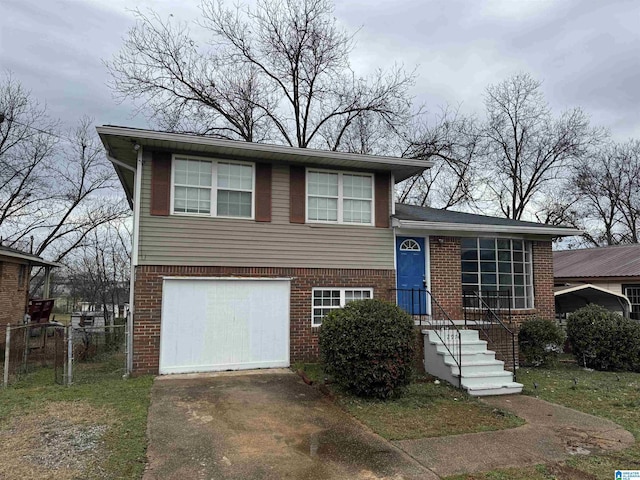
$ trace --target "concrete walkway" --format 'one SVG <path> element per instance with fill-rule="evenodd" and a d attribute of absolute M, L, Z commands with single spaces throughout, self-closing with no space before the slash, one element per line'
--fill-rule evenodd
<path fill-rule="evenodd" d="M 498 468 L 518 467 L 566 460 L 571 455 L 604 453 L 624 449 L 634 444 L 634 438 L 632 434 L 611 421 L 583 413 L 528 396 L 517 395 L 513 396 L 489 397 L 482 400 L 489 405 L 512 412 L 528 422 L 523 426 L 508 430 L 393 442 L 420 463 L 440 476 L 486 471 Z"/>

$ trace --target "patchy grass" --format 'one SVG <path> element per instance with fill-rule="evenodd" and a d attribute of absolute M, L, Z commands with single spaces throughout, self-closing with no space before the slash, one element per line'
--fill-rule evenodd
<path fill-rule="evenodd" d="M 337 403 L 359 420 L 367 425 L 378 434 L 389 440 L 397 440 L 432 437 L 512 428 L 524 424 L 523 420 L 510 413 L 482 404 L 474 398 L 444 382 L 436 384 L 431 377 L 422 377 L 410 385 L 402 397 L 385 401 L 359 398 L 332 386 L 332 391 L 336 397 Z M 324 372 L 319 364 L 296 364 L 294 370 L 302 369 L 312 381 L 317 382 L 324 380 Z"/>
<path fill-rule="evenodd" d="M 52 384 L 52 369 L 43 368 L 23 378 L 14 385 L 0 392 L 0 478 L 47 478 L 56 479 L 79 478 L 140 478 L 145 465 L 146 425 L 152 378 L 146 377 L 124 380 L 118 375 L 103 375 L 112 371 L 113 364 L 92 364 L 91 374 L 84 375 L 83 383 L 67 387 Z"/>
<path fill-rule="evenodd" d="M 510 470 L 498 470 L 481 474 L 451 477 L 451 479 L 484 480 L 517 479 L 547 480 L 552 479 L 600 479 L 613 478 L 615 469 L 640 470 L 640 381 L 640 374 L 589 371 L 572 364 L 561 364 L 553 369 L 531 368 L 521 368 L 518 373 L 518 381 L 525 385 L 523 393 L 531 395 L 587 413 L 612 420 L 631 432 L 635 437 L 637 443 L 628 449 L 607 455 L 576 456 L 561 464 L 532 467 L 516 471 Z"/>

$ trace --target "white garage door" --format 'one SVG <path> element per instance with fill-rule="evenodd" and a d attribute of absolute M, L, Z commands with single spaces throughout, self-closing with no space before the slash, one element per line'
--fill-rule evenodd
<path fill-rule="evenodd" d="M 277 279 L 179 279 L 164 279 L 162 307 L 160 355 L 160 374 L 167 374 L 289 366 L 289 311 L 290 281 Z"/>

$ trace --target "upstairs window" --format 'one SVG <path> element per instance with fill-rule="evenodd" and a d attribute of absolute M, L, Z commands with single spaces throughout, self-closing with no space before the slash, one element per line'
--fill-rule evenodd
<path fill-rule="evenodd" d="M 461 247 L 462 286 L 464 291 L 486 292 L 488 298 L 493 291 L 508 292 L 511 299 L 511 308 L 518 309 L 529 309 L 534 307 L 531 242 L 518 239 L 490 238 L 462 238 Z"/>
<path fill-rule="evenodd" d="M 173 160 L 172 189 L 172 213 L 177 214 L 189 214 L 224 217 L 253 218 L 255 174 L 253 164 L 241 162 L 218 161 L 179 156 L 175 156 Z"/>
<path fill-rule="evenodd" d="M 307 170 L 307 220 L 313 222 L 320 222 L 373 225 L 373 175 L 315 170 Z"/>

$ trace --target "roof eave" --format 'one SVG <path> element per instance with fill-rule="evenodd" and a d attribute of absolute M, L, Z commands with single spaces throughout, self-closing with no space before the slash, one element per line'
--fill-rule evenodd
<path fill-rule="evenodd" d="M 581 235 L 583 231 L 576 229 L 556 227 L 520 226 L 514 226 L 483 224 L 476 224 L 428 221 L 402 220 L 394 217 L 393 222 L 393 227 L 420 230 L 427 230 L 459 232 L 495 233 L 518 234 L 525 234 L 555 236 L 570 236 Z"/>
<path fill-rule="evenodd" d="M 26 260 L 30 264 L 34 266 L 62 267 L 63 265 L 59 263 L 55 262 L 48 261 L 34 255 L 30 254 L 2 250 L 0 252 L 0 256 L 3 256 L 22 260 Z"/>
<path fill-rule="evenodd" d="M 358 168 L 387 171 L 393 174 L 397 183 L 432 166 L 433 162 L 425 160 L 396 157 L 379 156 L 305 148 L 301 148 L 269 144 L 234 141 L 203 136 L 110 126 L 100 126 L 96 129 L 107 151 L 111 154 L 111 148 L 109 144 L 109 137 L 121 137 L 130 138 L 144 147 L 146 141 L 166 142 L 168 149 L 171 143 L 182 144 L 187 151 L 189 145 L 197 145 L 211 148 L 213 153 L 218 149 L 232 149 L 249 154 L 258 160 L 267 155 L 277 155 L 285 161 L 296 163 L 308 163 L 310 159 L 316 159 L 319 165 L 325 163 L 329 167 L 336 162 L 344 162 Z"/>

